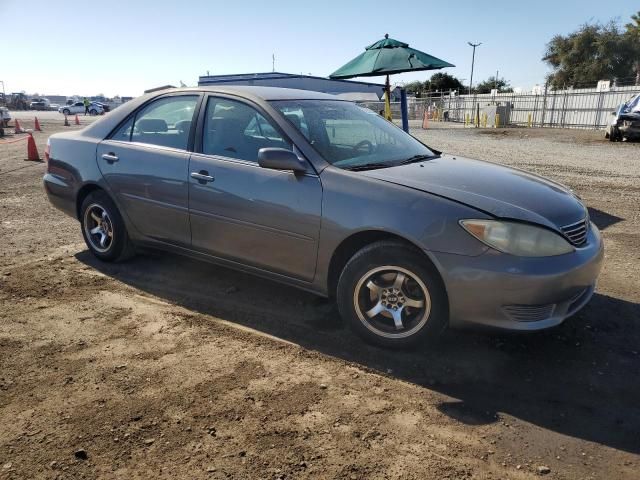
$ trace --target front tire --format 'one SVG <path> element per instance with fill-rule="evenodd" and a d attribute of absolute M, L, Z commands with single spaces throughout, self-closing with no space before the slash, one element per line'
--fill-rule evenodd
<path fill-rule="evenodd" d="M 609 141 L 612 142 L 620 141 L 622 140 L 621 135 L 619 130 L 616 126 L 612 126 L 609 135 Z"/>
<path fill-rule="evenodd" d="M 80 219 L 83 237 L 90 251 L 99 259 L 106 262 L 122 261 L 132 256 L 134 252 L 123 220 L 116 206 L 109 196 L 104 191 L 96 191 L 89 194 L 82 203 Z"/>
<path fill-rule="evenodd" d="M 341 315 L 350 325 L 352 329 L 367 341 L 381 346 L 393 348 L 406 348 L 435 339 L 448 325 L 448 299 L 441 279 L 437 271 L 423 254 L 411 246 L 395 241 L 380 241 L 365 247 L 353 256 L 345 266 L 338 282 L 337 301 Z"/>
<path fill-rule="evenodd" d="M 68 109 L 63 109 L 62 113 L 65 115 L 68 115 L 66 116 L 70 115 L 70 110 Z"/>

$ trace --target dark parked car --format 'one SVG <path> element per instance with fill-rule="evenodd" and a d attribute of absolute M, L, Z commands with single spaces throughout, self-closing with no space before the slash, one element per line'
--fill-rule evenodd
<path fill-rule="evenodd" d="M 32 110 L 38 110 L 42 111 L 45 110 L 49 110 L 49 104 L 48 100 L 40 98 L 34 98 L 30 103 L 29 108 Z"/>
<path fill-rule="evenodd" d="M 619 106 L 615 112 L 612 112 L 613 118 L 607 127 L 604 136 L 613 142 L 625 139 L 631 140 L 640 138 L 640 94 L 633 97 L 627 102 Z"/>
<path fill-rule="evenodd" d="M 321 295 L 335 297 L 343 317 L 366 339 L 388 346 L 406 346 L 435 336 L 449 325 L 478 324 L 514 330 L 536 330 L 555 326 L 584 306 L 592 296 L 603 257 L 603 248 L 598 229 L 590 222 L 586 207 L 570 190 L 557 183 L 520 170 L 441 153 L 426 146 L 370 110 L 328 95 L 306 91 L 261 87 L 202 88 L 165 90 L 134 99 L 83 130 L 52 135 L 47 148 L 48 165 L 43 184 L 52 204 L 79 220 L 88 249 L 105 262 L 125 259 L 142 247 L 162 248 L 271 278 Z"/>
<path fill-rule="evenodd" d="M 96 101 L 92 101 L 91 104 L 99 107 L 105 112 L 109 112 L 110 110 L 110 108 L 108 104 Z"/>

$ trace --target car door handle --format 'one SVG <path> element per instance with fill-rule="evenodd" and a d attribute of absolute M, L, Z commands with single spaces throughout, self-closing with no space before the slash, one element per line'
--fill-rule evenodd
<path fill-rule="evenodd" d="M 191 177 L 197 180 L 198 180 L 199 183 L 204 184 L 208 182 L 212 182 L 216 179 L 214 177 L 209 175 L 207 171 L 203 170 L 202 170 L 198 172 L 193 172 L 191 173 Z"/>
<path fill-rule="evenodd" d="M 106 160 L 109 163 L 113 163 L 119 161 L 119 157 L 112 152 L 110 152 L 102 155 L 102 159 Z"/>

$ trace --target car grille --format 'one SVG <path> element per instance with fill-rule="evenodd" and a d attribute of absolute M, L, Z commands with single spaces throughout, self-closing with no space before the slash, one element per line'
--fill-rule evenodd
<path fill-rule="evenodd" d="M 512 320 L 522 322 L 531 322 L 544 320 L 552 316 L 556 304 L 548 304 L 546 305 L 509 305 L 503 306 L 503 310 Z"/>
<path fill-rule="evenodd" d="M 589 221 L 587 216 L 584 219 L 578 222 L 568 225 L 560 228 L 564 234 L 574 246 L 578 247 L 582 246 L 586 243 Z"/>

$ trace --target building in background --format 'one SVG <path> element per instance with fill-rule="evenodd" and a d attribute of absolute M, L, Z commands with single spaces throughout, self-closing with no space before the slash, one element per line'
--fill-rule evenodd
<path fill-rule="evenodd" d="M 385 85 L 365 82 L 346 80 L 337 80 L 321 77 L 307 75 L 276 72 L 256 73 L 221 75 L 211 75 L 199 76 L 198 86 L 223 85 L 239 85 L 266 86 L 307 90 L 332 94 L 351 101 L 376 101 L 382 98 Z"/>

